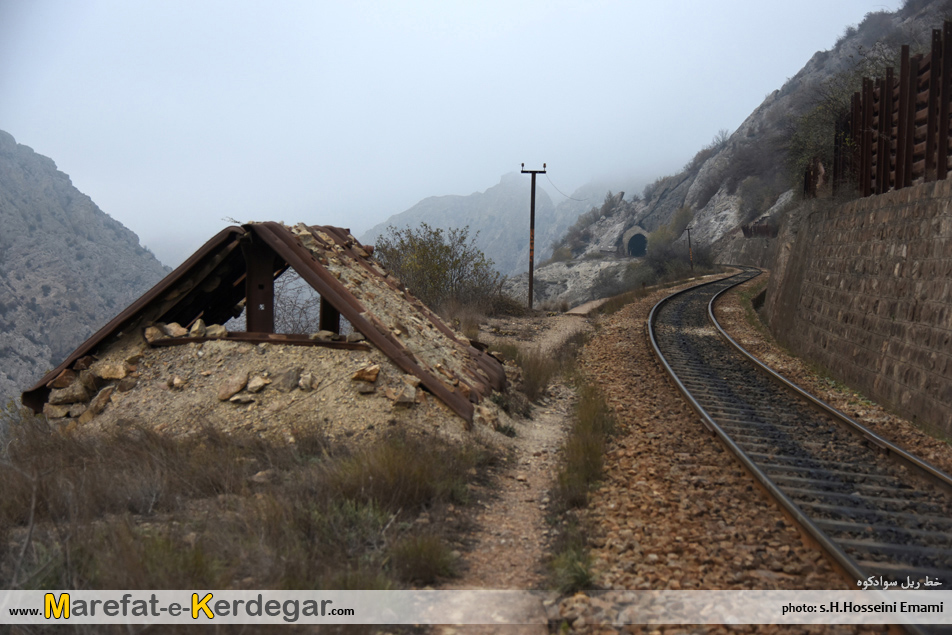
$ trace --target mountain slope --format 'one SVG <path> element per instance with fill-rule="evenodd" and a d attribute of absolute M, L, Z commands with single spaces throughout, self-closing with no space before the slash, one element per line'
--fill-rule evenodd
<path fill-rule="evenodd" d="M 931 31 L 952 15 L 952 3 L 948 0 L 908 0 L 899 11 L 871 11 L 859 25 L 848 27 L 832 49 L 815 53 L 800 71 L 767 97 L 729 137 L 722 137 L 699 151 L 695 158 L 678 174 L 661 179 L 645 191 L 646 208 L 639 221 L 649 231 L 667 222 L 679 207 L 689 206 L 695 211 L 694 236 L 700 243 L 711 244 L 735 228 L 751 221 L 770 210 L 783 211 L 776 204 L 784 194 L 802 188 L 803 162 L 817 156 L 829 166 L 834 136 L 832 116 L 825 119 L 816 115 L 821 111 L 834 111 L 837 104 L 847 104 L 851 93 L 860 89 L 862 76 L 876 76 L 888 66 L 898 67 L 899 45 L 912 44 L 913 53 L 926 50 L 931 40 Z"/>
<path fill-rule="evenodd" d="M 508 275 L 528 269 L 529 253 L 530 177 L 517 173 L 511 173 L 503 176 L 498 184 L 484 191 L 465 196 L 453 195 L 431 197 L 424 199 L 409 209 L 393 216 L 364 233 L 359 240 L 365 244 L 371 244 L 391 225 L 401 228 L 406 226 L 415 227 L 423 221 L 433 227 L 444 228 L 469 226 L 471 237 L 477 234 L 475 243 L 494 263 L 497 270 Z M 548 254 L 550 245 L 575 219 L 571 209 L 555 207 L 547 193 L 537 184 L 536 198 L 535 255 L 537 263 Z"/>
<path fill-rule="evenodd" d="M 0 131 L 0 225 L 5 229 L 0 235 L 0 394 L 6 401 L 33 383 L 96 330 L 170 271 L 142 246 L 135 234 L 100 210 L 90 198 L 75 188 L 67 175 L 57 170 L 55 162 L 16 142 L 10 134 Z"/>

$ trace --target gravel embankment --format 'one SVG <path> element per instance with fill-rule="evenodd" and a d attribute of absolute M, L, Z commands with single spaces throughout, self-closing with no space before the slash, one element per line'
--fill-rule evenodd
<path fill-rule="evenodd" d="M 852 586 L 838 575 L 820 552 L 803 544 L 797 531 L 732 457 L 705 428 L 663 374 L 646 341 L 645 324 L 652 305 L 674 290 L 664 290 L 632 303 L 611 316 L 601 318 L 592 341 L 583 351 L 581 365 L 594 382 L 601 386 L 621 428 L 609 445 L 605 478 L 582 515 L 589 532 L 597 586 L 604 589 L 846 589 Z M 615 609 L 581 594 L 561 602 L 561 617 L 577 631 L 615 633 L 613 628 L 595 625 Z M 823 626 L 819 627 L 770 627 L 773 632 L 868 632 L 870 627 Z M 693 627 L 663 628 L 664 632 L 765 632 L 763 626 L 730 626 L 730 631 L 721 627 Z M 652 632 L 638 628 L 625 627 L 629 632 Z"/>

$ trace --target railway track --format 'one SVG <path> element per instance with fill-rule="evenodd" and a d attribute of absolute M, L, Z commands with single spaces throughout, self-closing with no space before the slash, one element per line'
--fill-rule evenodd
<path fill-rule="evenodd" d="M 721 439 L 779 504 L 825 550 L 854 581 L 893 582 L 899 588 L 939 581 L 938 589 L 947 590 L 952 582 L 952 477 L 900 449 L 789 383 L 746 354 L 717 324 L 711 307 L 719 294 L 760 274 L 755 268 L 737 275 L 676 293 L 655 305 L 648 319 L 648 335 L 656 355 L 706 425 Z"/>

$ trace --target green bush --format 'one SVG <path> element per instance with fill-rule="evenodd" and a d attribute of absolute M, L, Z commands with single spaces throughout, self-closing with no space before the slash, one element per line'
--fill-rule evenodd
<path fill-rule="evenodd" d="M 440 310 L 446 303 L 471 304 L 486 308 L 501 292 L 502 276 L 493 269 L 493 263 L 475 245 L 467 227 L 445 230 L 421 223 L 419 227 L 399 229 L 393 226 L 388 227 L 386 233 L 377 240 L 375 257 L 417 297 L 430 307 Z"/>

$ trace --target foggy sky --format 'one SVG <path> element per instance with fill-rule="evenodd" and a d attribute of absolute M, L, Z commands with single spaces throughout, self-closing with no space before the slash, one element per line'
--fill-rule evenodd
<path fill-rule="evenodd" d="M 175 266 L 232 219 L 339 225 L 358 233 L 430 195 L 471 194 L 495 185 L 502 174 L 547 163 L 552 183 L 567 194 L 594 178 L 636 176 L 648 181 L 679 169 L 721 129 L 735 130 L 763 99 L 798 71 L 816 51 L 830 49 L 847 25 L 859 23 L 868 11 L 897 9 L 901 0 L 751 0 L 616 2 L 360 2 L 134 1 L 0 0 L 0 128 L 55 162 L 99 207 L 137 233 L 164 263 Z M 556 205 L 563 198 L 541 179 Z"/>

